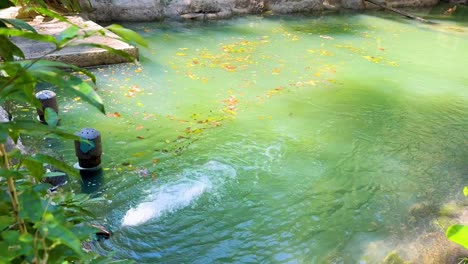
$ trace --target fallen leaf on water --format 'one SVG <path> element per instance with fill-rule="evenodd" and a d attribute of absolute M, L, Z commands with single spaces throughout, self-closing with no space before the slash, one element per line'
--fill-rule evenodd
<path fill-rule="evenodd" d="M 138 136 L 135 138 L 142 139 L 146 139 L 142 136 Z"/>
<path fill-rule="evenodd" d="M 145 153 L 143 152 L 139 152 L 132 154 L 132 156 L 139 157 L 141 157 L 145 155 Z"/>
<path fill-rule="evenodd" d="M 334 54 L 332 52 L 322 49 L 320 51 L 320 55 L 325 56 L 333 56 Z"/>
<path fill-rule="evenodd" d="M 234 72 L 236 68 L 236 67 L 237 66 L 226 64 L 222 66 L 224 69 L 230 72 Z"/>
<path fill-rule="evenodd" d="M 273 68 L 272 71 L 273 76 L 274 75 L 278 75 L 281 71 L 281 69 L 279 68 Z"/>
<path fill-rule="evenodd" d="M 186 56 L 186 54 L 181 52 L 179 52 L 175 54 L 177 55 L 175 56 Z"/>
<path fill-rule="evenodd" d="M 142 125 L 140 125 L 136 127 L 135 130 L 140 130 L 144 128 L 144 126 Z"/>
<path fill-rule="evenodd" d="M 365 59 L 375 63 L 379 63 L 381 61 L 382 57 L 367 56 L 363 56 L 364 59 L 365 57 Z"/>
<path fill-rule="evenodd" d="M 158 159 L 153 159 L 152 162 L 153 164 L 157 164 L 161 161 Z"/>
<path fill-rule="evenodd" d="M 110 113 L 106 115 L 110 117 L 115 117 L 119 118 L 122 116 L 117 112 L 113 112 L 115 113 Z"/>
<path fill-rule="evenodd" d="M 377 48 L 381 51 L 385 51 L 385 49 L 383 48 Z"/>

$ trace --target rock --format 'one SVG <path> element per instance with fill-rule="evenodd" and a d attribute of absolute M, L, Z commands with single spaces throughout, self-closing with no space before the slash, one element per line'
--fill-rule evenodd
<path fill-rule="evenodd" d="M 268 5 L 270 10 L 276 13 L 302 13 L 306 12 L 319 11 L 323 9 L 323 5 L 321 0 L 269 0 Z"/>
<path fill-rule="evenodd" d="M 271 11 L 275 13 L 300 13 L 324 10 L 324 5 L 323 0 L 132 0 L 80 0 L 84 12 L 90 19 L 98 21 L 150 21 L 162 19 L 167 17 L 172 18 L 196 20 L 213 19 L 222 19 L 241 14 L 256 14 Z M 338 7 L 350 9 L 358 9 L 375 8 L 375 5 L 368 3 L 363 0 L 325 0 L 325 8 L 328 10 L 336 10 Z M 394 7 L 400 7 L 429 6 L 437 4 L 439 0 L 379 0 L 384 4 Z M 468 1 L 468 0 L 454 0 L 457 1 Z"/>
<path fill-rule="evenodd" d="M 68 176 L 64 173 L 62 173 L 63 175 L 51 177 L 43 177 L 41 180 L 42 183 L 47 183 L 51 185 L 53 187 L 49 188 L 49 192 L 53 192 L 57 191 L 57 189 L 67 184 L 68 182 Z M 50 172 L 56 169 L 48 165 L 45 166 L 49 168 L 46 169 L 46 172 Z M 61 173 L 62 172 L 56 171 L 53 172 L 57 172 Z"/>
<path fill-rule="evenodd" d="M 449 202 L 451 203 L 447 203 L 441 206 L 439 210 L 439 216 L 443 216 L 447 217 L 452 218 L 458 217 L 461 213 L 463 209 L 463 207 L 459 205 L 458 205 L 454 202 Z"/>
<path fill-rule="evenodd" d="M 78 0 L 83 7 L 83 11 L 89 19 L 97 21 L 152 21 L 164 18 L 164 0 L 88 0 Z"/>
<path fill-rule="evenodd" d="M 406 262 L 400 257 L 396 251 L 392 251 L 387 255 L 381 264 L 406 264 L 409 262 Z"/>
<path fill-rule="evenodd" d="M 113 234 L 104 227 L 100 225 L 94 225 L 92 224 L 91 226 L 99 230 L 95 233 L 96 237 L 96 240 L 109 239 L 111 236 Z"/>
<path fill-rule="evenodd" d="M 387 6 L 395 8 L 406 7 L 418 7 L 433 6 L 438 4 L 439 2 L 439 0 L 387 0 L 385 1 Z"/>
<path fill-rule="evenodd" d="M 460 259 L 468 257 L 468 251 L 461 246 L 453 242 L 449 241 L 446 237 L 444 233 L 440 232 L 434 232 L 423 236 L 418 239 L 418 240 L 421 245 L 420 249 L 417 251 L 418 255 L 413 262 L 416 264 L 420 263 L 423 264 L 442 264 L 440 263 L 449 264 L 456 264 L 460 263 Z"/>
<path fill-rule="evenodd" d="M 409 216 L 418 219 L 429 217 L 433 217 L 437 215 L 439 211 L 439 207 L 431 203 L 425 202 L 420 202 L 422 203 L 417 203 L 411 206 L 409 210 Z"/>

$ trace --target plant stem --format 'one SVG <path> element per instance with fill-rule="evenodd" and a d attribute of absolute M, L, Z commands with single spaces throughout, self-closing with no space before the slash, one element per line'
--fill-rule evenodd
<path fill-rule="evenodd" d="M 16 192 L 15 182 L 12 176 L 7 176 L 7 182 L 10 199 L 12 204 L 13 212 L 18 224 L 21 235 L 22 234 L 26 233 L 27 231 L 25 224 L 23 220 L 20 216 L 20 209 L 17 191 Z M 0 156 L 3 157 L 3 161 L 0 165 L 0 167 L 1 167 L 8 170 L 10 166 L 9 167 L 8 155 L 5 148 L 4 144 L 0 144 Z"/>

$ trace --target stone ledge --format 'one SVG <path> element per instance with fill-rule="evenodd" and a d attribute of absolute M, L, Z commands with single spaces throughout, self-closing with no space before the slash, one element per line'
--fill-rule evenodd
<path fill-rule="evenodd" d="M 61 50 L 53 52 L 55 48 L 53 44 L 15 37 L 11 39 L 23 52 L 27 59 L 34 59 L 44 57 L 44 59 L 64 62 L 83 67 L 88 67 L 108 64 L 112 64 L 128 62 L 126 59 L 110 52 L 104 49 L 87 46 L 79 46 L 67 47 Z M 84 35 L 85 32 L 90 32 L 102 30 L 106 35 L 97 35 L 74 41 L 77 43 L 89 43 L 105 45 L 117 50 L 123 51 L 138 59 L 138 49 L 120 40 L 118 36 L 92 21 L 86 20 L 78 16 L 68 16 L 67 18 L 73 23 L 82 28 L 80 34 Z M 32 26 L 40 33 L 50 35 L 56 37 L 70 25 L 65 22 L 62 22 L 55 19 L 47 21 L 42 17 L 38 16 L 34 20 L 27 22 Z M 9 18 L 14 17 L 15 13 L 10 7 L 7 11 L 0 13 L 0 17 Z"/>

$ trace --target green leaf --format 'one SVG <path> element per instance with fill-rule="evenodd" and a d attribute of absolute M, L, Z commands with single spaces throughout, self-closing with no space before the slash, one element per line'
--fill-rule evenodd
<path fill-rule="evenodd" d="M 8 153 L 9 158 L 12 159 L 20 159 L 22 158 L 22 154 L 20 150 L 16 148 L 13 149 L 9 152 Z"/>
<path fill-rule="evenodd" d="M 22 178 L 23 176 L 20 172 L 12 170 L 11 170 L 0 168 L 0 177 L 4 177 L 8 178 L 12 177 L 13 178 Z"/>
<path fill-rule="evenodd" d="M 8 131 L 2 129 L 1 131 L 0 129 L 0 143 L 5 144 L 8 137 Z"/>
<path fill-rule="evenodd" d="M 460 225 L 452 225 L 447 229 L 446 234 L 447 238 L 452 241 L 461 245 L 468 249 L 468 226 Z"/>
<path fill-rule="evenodd" d="M 15 221 L 16 220 L 12 217 L 7 215 L 0 215 L 0 230 L 4 230 L 14 223 Z"/>
<path fill-rule="evenodd" d="M 50 188 L 50 184 L 48 183 L 39 183 L 41 184 L 36 184 L 32 186 L 32 190 L 35 192 L 41 193 L 43 194 L 47 193 L 47 192 Z"/>
<path fill-rule="evenodd" d="M 9 7 L 14 6 L 14 5 L 11 1 L 5 0 L 7 1 L 2 0 L 1 2 L 0 0 L 0 9 L 8 8 Z"/>
<path fill-rule="evenodd" d="M 0 35 L 10 37 L 8 36 L 13 36 L 30 39 L 39 41 L 43 42 L 47 42 L 55 44 L 57 46 L 58 44 L 56 40 L 53 36 L 47 35 L 43 35 L 29 32 L 16 29 L 8 28 L 0 28 Z"/>
<path fill-rule="evenodd" d="M 19 232 L 11 230 L 12 231 L 5 231 L 1 232 L 1 235 L 4 240 L 10 244 L 14 244 L 18 242 L 19 240 L 19 236 L 20 236 Z"/>
<path fill-rule="evenodd" d="M 19 241 L 26 243 L 30 243 L 33 242 L 34 238 L 31 234 L 27 233 L 23 234 L 21 234 L 19 238 Z"/>
<path fill-rule="evenodd" d="M 14 56 L 16 56 L 20 58 L 24 58 L 25 57 L 22 51 L 12 42 L 5 36 L 0 36 L 0 58 L 1 58 L 6 61 L 12 61 L 14 60 Z"/>
<path fill-rule="evenodd" d="M 39 13 L 48 17 L 54 18 L 62 22 L 65 22 L 71 25 L 73 25 L 78 26 L 67 19 L 67 18 L 57 13 L 47 9 L 43 8 L 34 7 L 33 10 Z"/>
<path fill-rule="evenodd" d="M 12 247 L 6 242 L 4 241 L 0 241 L 0 252 L 2 252 L 2 254 L 0 254 L 0 263 L 11 263 L 11 259 L 12 261 L 15 257 L 19 256 L 19 252 L 18 248 Z"/>
<path fill-rule="evenodd" d="M 78 73 L 80 73 L 84 74 L 90 78 L 94 82 L 92 83 L 96 83 L 96 78 L 94 74 L 87 70 L 83 68 L 78 67 L 74 65 L 61 62 L 44 60 L 39 60 L 34 63 L 29 69 L 33 71 L 36 70 L 42 70 L 47 67 L 47 70 L 52 70 L 61 69 L 72 70 Z M 21 62 L 23 66 L 29 65 L 32 61 L 28 60 L 25 60 Z M 64 72 L 60 71 L 60 74 L 65 74 Z"/>
<path fill-rule="evenodd" d="M 128 42 L 134 42 L 144 47 L 148 47 L 148 45 L 145 39 L 137 33 L 129 29 L 123 27 L 117 24 L 112 24 L 112 25 L 105 27 L 123 39 Z"/>
<path fill-rule="evenodd" d="M 58 87 L 66 88 L 70 87 L 73 89 L 69 89 L 65 90 L 72 93 L 76 96 L 80 97 L 85 101 L 95 107 L 104 114 L 105 112 L 104 106 L 102 100 L 91 85 L 87 82 L 78 77 L 71 75 L 66 79 L 62 77 L 66 74 L 58 70 L 50 71 L 43 69 L 39 70 L 39 69 L 30 73 L 40 80 L 57 86 Z"/>
<path fill-rule="evenodd" d="M 27 158 L 33 160 L 40 162 L 49 164 L 62 171 L 69 175 L 79 177 L 79 175 L 78 171 L 64 162 L 49 156 L 41 154 L 36 154 Z"/>
<path fill-rule="evenodd" d="M 66 173 L 60 172 L 49 172 L 45 174 L 44 173 L 44 177 L 55 177 L 66 176 Z"/>
<path fill-rule="evenodd" d="M 22 30 L 30 31 L 34 33 L 37 33 L 37 31 L 31 26 L 27 23 L 22 20 L 16 19 L 8 19 L 0 18 L 0 22 L 1 20 L 3 23 L 12 25 L 13 27 L 17 29 Z"/>
<path fill-rule="evenodd" d="M 44 114 L 45 120 L 47 124 L 48 125 L 54 128 L 56 127 L 59 121 L 58 115 L 55 111 L 55 110 L 49 107 L 47 107 L 46 109 L 45 107 Z"/>
<path fill-rule="evenodd" d="M 39 182 L 42 178 L 44 173 L 44 168 L 42 163 L 34 160 L 28 159 L 28 156 L 26 156 L 26 158 L 22 160 L 22 163 L 33 177 Z"/>
<path fill-rule="evenodd" d="M 62 45 L 67 42 L 67 41 L 76 37 L 77 36 L 80 29 L 78 26 L 72 25 L 58 35 L 57 40 L 58 41 L 60 45 Z"/>
<path fill-rule="evenodd" d="M 20 216 L 23 218 L 28 219 L 34 222 L 38 222 L 41 221 L 42 216 L 45 209 L 45 204 L 43 204 L 43 201 L 38 193 L 29 189 L 22 192 L 19 197 L 19 201 L 21 206 Z"/>
<path fill-rule="evenodd" d="M 32 132 L 42 132 L 54 134 L 63 138 L 68 139 L 76 140 L 80 140 L 80 138 L 74 134 L 68 133 L 59 129 L 49 127 L 34 121 L 22 120 L 15 120 L 10 122 L 0 123 L 0 130 L 5 129 L 8 131 L 27 132 L 31 133 Z"/>
<path fill-rule="evenodd" d="M 463 190 L 464 196 L 468 196 L 468 186 L 465 186 Z"/>
<path fill-rule="evenodd" d="M 74 89 L 70 89 L 73 93 L 80 97 L 85 101 L 95 107 L 100 111 L 105 114 L 105 109 L 102 100 L 91 85 L 84 81 L 80 78 L 74 76 L 70 76 L 70 79 L 66 82 Z"/>
<path fill-rule="evenodd" d="M 81 246 L 80 240 L 67 228 L 61 225 L 61 223 L 55 219 L 51 213 L 47 213 L 44 218 L 46 222 L 47 227 L 48 231 L 47 235 L 49 239 L 52 239 L 65 245 L 71 249 L 77 254 L 82 257 L 84 256 L 84 252 Z"/>
<path fill-rule="evenodd" d="M 93 43 L 79 43 L 75 45 L 75 43 L 73 46 L 87 46 L 99 48 L 106 50 L 114 54 L 124 58 L 128 60 L 130 62 L 135 60 L 137 58 L 135 58 L 131 55 L 128 53 L 124 51 L 115 49 L 106 45 L 99 44 Z"/>
<path fill-rule="evenodd" d="M 20 136 L 20 133 L 18 131 L 10 130 L 12 131 L 8 131 L 8 133 L 11 138 L 15 144 L 17 144 Z"/>

